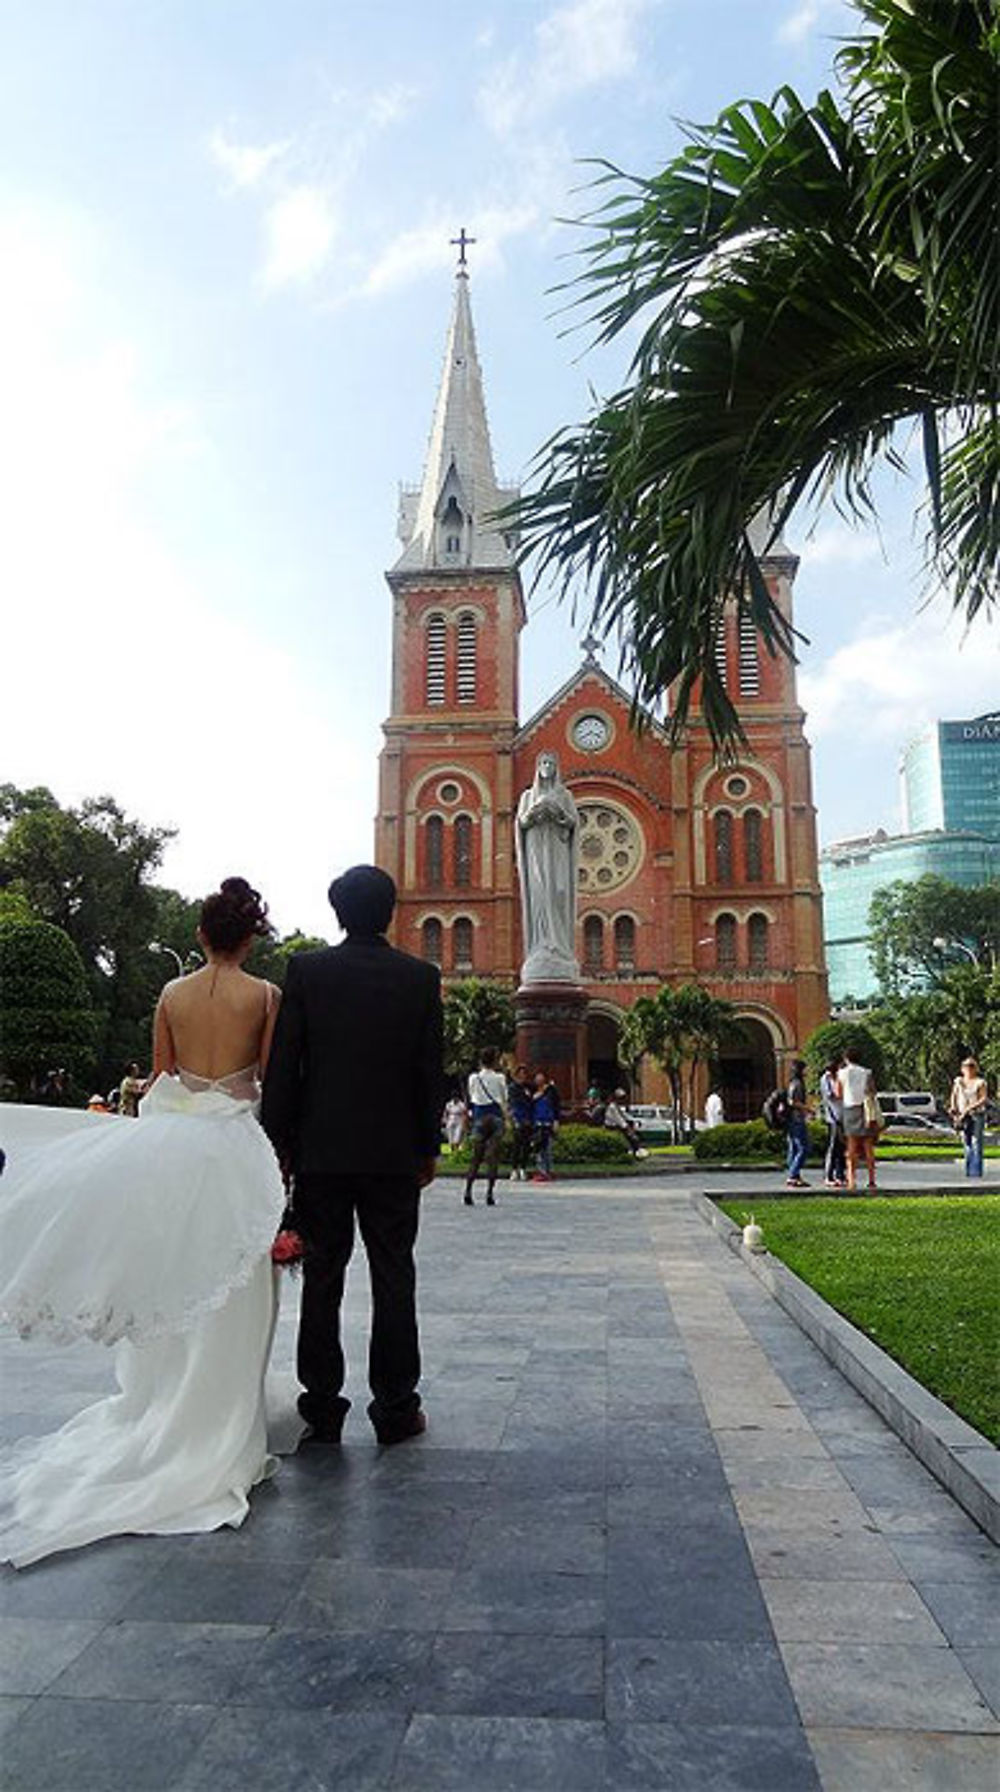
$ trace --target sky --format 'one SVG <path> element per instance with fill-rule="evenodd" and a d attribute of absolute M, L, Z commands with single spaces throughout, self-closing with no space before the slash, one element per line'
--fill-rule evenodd
<path fill-rule="evenodd" d="M 332 874 L 372 855 L 377 758 L 389 692 L 390 600 L 383 573 L 396 557 L 397 485 L 419 481 L 452 303 L 455 234 L 470 232 L 471 293 L 500 479 L 523 479 L 542 442 L 623 381 L 630 343 L 596 354 L 556 289 L 576 272 L 594 158 L 650 175 L 682 146 L 682 120 L 709 121 L 730 101 L 790 83 L 806 98 L 831 81 L 836 42 L 857 18 L 843 0 L 286 0 L 0 0 L 0 584 L 4 609 L 0 781 L 48 786 L 65 805 L 106 791 L 143 822 L 176 829 L 160 879 L 195 897 L 238 870 L 265 891 L 278 929 L 333 933 L 324 893 Z M 880 529 L 853 529 L 829 506 L 785 531 L 800 560 L 795 614 L 805 636 L 798 684 L 811 738 L 821 841 L 900 824 L 897 766 L 900 745 L 929 718 L 982 714 L 1000 695 L 997 627 L 978 626 L 966 641 L 943 601 L 923 605 L 915 472 L 884 483 Z M 576 669 L 583 626 L 544 587 L 533 592 L 521 666 L 525 717 Z"/>

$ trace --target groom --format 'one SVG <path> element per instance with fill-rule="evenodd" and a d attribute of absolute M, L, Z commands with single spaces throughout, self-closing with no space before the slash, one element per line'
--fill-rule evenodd
<path fill-rule="evenodd" d="M 350 1403 L 342 1394 L 345 1369 L 340 1336 L 340 1308 L 356 1217 L 368 1258 L 372 1297 L 368 1413 L 380 1444 L 395 1444 L 427 1429 L 417 1390 L 420 1368 L 415 1299 L 414 1246 L 417 1232 L 420 1190 L 432 1181 L 439 1144 L 443 1094 L 441 977 L 437 968 L 391 947 L 384 936 L 395 907 L 396 886 L 387 872 L 362 864 L 341 875 L 330 887 L 329 898 L 347 938 L 338 946 L 291 957 L 263 1087 L 262 1122 L 279 1156 L 293 1170 L 295 1216 L 306 1245 L 298 1344 L 299 1410 L 318 1440 L 337 1442 Z"/>

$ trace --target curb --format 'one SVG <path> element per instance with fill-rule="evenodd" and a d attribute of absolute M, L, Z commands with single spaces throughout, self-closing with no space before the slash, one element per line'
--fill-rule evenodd
<path fill-rule="evenodd" d="M 768 1252 L 752 1253 L 743 1245 L 741 1229 L 703 1191 L 691 1191 L 689 1201 L 774 1298 L 992 1540 L 1000 1544 L 1000 1454 L 986 1438 L 935 1397 L 878 1346 L 828 1304 L 811 1287 Z"/>

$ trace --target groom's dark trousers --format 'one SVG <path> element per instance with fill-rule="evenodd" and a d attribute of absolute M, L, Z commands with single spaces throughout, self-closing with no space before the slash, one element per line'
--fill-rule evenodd
<path fill-rule="evenodd" d="M 340 946 L 296 955 L 290 960 L 264 1084 L 261 1120 L 280 1157 L 293 1170 L 295 1213 L 306 1245 L 298 1350 L 298 1375 L 304 1391 L 299 1408 L 312 1425 L 337 1429 L 346 1404 L 341 1395 L 345 1371 L 339 1324 L 343 1285 L 358 1223 L 368 1260 L 373 1301 L 369 1354 L 370 1413 L 377 1430 L 390 1430 L 418 1410 L 420 1363 L 415 1298 L 414 1248 L 419 1216 L 420 1172 L 438 1155 L 443 1088 L 440 976 L 435 967 L 392 948 L 382 936 L 349 936 Z"/>

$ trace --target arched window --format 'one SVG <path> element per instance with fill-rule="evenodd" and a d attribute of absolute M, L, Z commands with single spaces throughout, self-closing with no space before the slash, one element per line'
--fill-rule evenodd
<path fill-rule="evenodd" d="M 452 494 L 441 517 L 440 524 L 440 535 L 445 559 L 458 559 L 461 553 L 464 524 L 463 516 L 454 494 Z"/>
<path fill-rule="evenodd" d="M 716 961 L 718 969 L 724 971 L 735 970 L 737 963 L 737 924 L 734 915 L 723 914 L 718 917 L 715 924 L 716 948 Z"/>
<path fill-rule="evenodd" d="M 614 925 L 615 966 L 621 971 L 632 971 L 635 967 L 635 923 L 632 917 L 623 915 L 616 918 Z"/>
<path fill-rule="evenodd" d="M 749 809 L 744 813 L 743 822 L 745 873 L 746 881 L 752 883 L 763 881 L 763 826 L 761 812 L 755 809 Z"/>
<path fill-rule="evenodd" d="M 456 972 L 470 973 L 473 968 L 473 945 L 474 931 L 473 922 L 467 917 L 457 917 L 452 925 L 452 951 L 453 967 Z"/>
<path fill-rule="evenodd" d="M 471 817 L 463 814 L 456 817 L 453 826 L 453 849 L 454 883 L 457 888 L 468 888 L 472 881 L 473 826 Z"/>
<path fill-rule="evenodd" d="M 459 704 L 475 704 L 477 693 L 477 626 L 475 616 L 467 611 L 458 617 L 457 640 L 457 699 Z"/>
<path fill-rule="evenodd" d="M 425 879 L 427 887 L 435 889 L 442 887 L 444 879 L 444 822 L 440 816 L 431 815 L 425 825 Z"/>
<path fill-rule="evenodd" d="M 433 616 L 427 621 L 425 633 L 426 699 L 428 705 L 443 705 L 445 701 L 446 627 L 443 617 Z"/>
<path fill-rule="evenodd" d="M 760 972 L 767 969 L 769 962 L 769 920 L 764 914 L 754 913 L 749 917 L 748 928 L 748 946 L 749 966 L 752 972 Z"/>
<path fill-rule="evenodd" d="M 604 923 L 601 917 L 594 915 L 585 917 L 583 928 L 584 956 L 584 965 L 587 972 L 595 974 L 601 971 L 604 965 Z"/>
<path fill-rule="evenodd" d="M 731 884 L 733 880 L 733 816 L 728 810 L 719 810 L 714 817 L 714 837 L 715 881 L 721 884 Z"/>
<path fill-rule="evenodd" d="M 442 951 L 443 933 L 441 921 L 435 918 L 427 918 L 421 926 L 421 947 L 422 957 L 427 961 L 441 968 L 443 955 Z"/>

